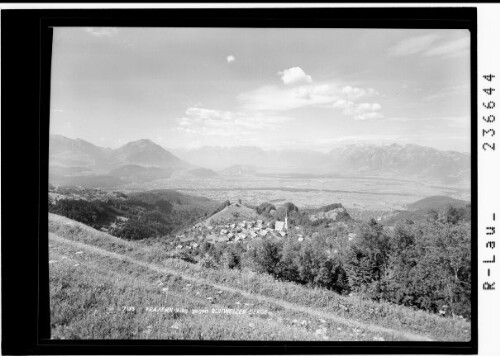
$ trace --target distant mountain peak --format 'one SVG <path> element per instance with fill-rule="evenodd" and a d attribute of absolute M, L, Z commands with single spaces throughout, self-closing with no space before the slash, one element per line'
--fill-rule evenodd
<path fill-rule="evenodd" d="M 119 148 L 118 149 L 125 147 L 137 147 L 139 148 L 144 147 L 142 148 L 151 147 L 159 148 L 163 150 L 164 150 L 164 148 L 156 143 L 149 139 L 140 139 L 138 140 L 129 142 L 125 144 Z"/>
<path fill-rule="evenodd" d="M 60 135 L 51 135 L 51 159 L 53 164 L 71 165 L 94 166 L 98 163 L 104 168 L 112 169 L 123 164 L 136 164 L 146 166 L 175 167 L 190 167 L 190 165 L 180 159 L 156 143 L 149 139 L 141 139 L 127 143 L 120 147 L 115 149 L 109 149 L 98 146 L 81 139 L 73 139 Z"/>

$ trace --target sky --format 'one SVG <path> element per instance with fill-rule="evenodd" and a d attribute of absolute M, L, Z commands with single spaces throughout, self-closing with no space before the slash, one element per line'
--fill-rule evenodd
<path fill-rule="evenodd" d="M 203 146 L 256 146 L 266 149 L 297 149 L 327 151 L 340 144 L 351 143 L 383 144 L 388 143 L 415 144 L 470 153 L 470 34 L 467 30 L 377 29 L 147 28 L 67 28 L 54 28 L 52 65 L 50 133 L 86 140 L 100 146 L 115 148 L 134 140 L 149 139 L 167 148 L 195 148 Z"/>

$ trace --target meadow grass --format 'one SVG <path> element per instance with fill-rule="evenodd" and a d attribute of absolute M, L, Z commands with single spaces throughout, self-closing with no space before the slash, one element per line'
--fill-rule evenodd
<path fill-rule="evenodd" d="M 165 267 L 179 272 L 184 275 L 204 279 L 210 282 L 232 287 L 248 292 L 269 297 L 335 314 L 350 320 L 374 324 L 398 330 L 404 330 L 423 335 L 431 336 L 433 340 L 452 341 L 469 341 L 471 331 L 469 322 L 459 319 L 446 318 L 433 314 L 385 302 L 377 302 L 363 299 L 357 296 L 351 297 L 341 296 L 334 292 L 318 288 L 311 288 L 288 282 L 278 281 L 268 275 L 259 274 L 248 270 L 206 269 L 178 259 L 169 258 L 170 254 L 160 242 L 148 246 L 144 243 L 125 241 L 93 229 L 81 224 L 60 216 L 50 214 L 49 225 L 49 231 L 67 239 L 83 243 L 127 256 L 142 261 Z M 137 279 L 144 278 L 145 271 L 139 273 L 136 265 L 134 270 L 127 272 Z M 286 317 L 281 317 L 281 322 L 286 322 Z M 390 336 L 384 335 L 385 341 Z"/>
<path fill-rule="evenodd" d="M 57 241 L 51 241 L 50 260 L 50 281 L 52 338 L 57 339 L 185 339 L 228 340 L 346 340 L 373 339 L 376 334 L 357 332 L 360 336 L 346 328 L 339 332 L 340 326 L 304 319 L 300 313 L 288 313 L 275 307 L 275 311 L 260 315 L 192 314 L 192 310 L 231 308 L 243 308 L 245 304 L 252 304 L 249 310 L 268 310 L 269 306 L 229 293 L 219 293 L 209 285 L 194 285 L 174 276 L 159 274 L 126 261 L 108 259 Z M 186 313 L 177 310 L 185 309 L 190 312 Z M 165 312 L 168 308 L 172 308 L 172 312 Z M 211 301 L 206 300 L 210 295 Z"/>

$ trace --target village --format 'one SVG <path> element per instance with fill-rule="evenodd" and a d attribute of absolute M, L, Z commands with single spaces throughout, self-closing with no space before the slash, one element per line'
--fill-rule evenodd
<path fill-rule="evenodd" d="M 213 243 L 225 243 L 230 244 L 238 242 L 247 242 L 253 239 L 275 238 L 279 239 L 291 234 L 292 229 L 289 225 L 288 221 L 288 217 L 286 214 L 284 221 L 266 222 L 262 219 L 245 221 L 221 223 L 213 225 L 204 223 L 198 223 L 182 234 L 176 235 L 176 241 L 172 242 L 176 249 L 190 249 L 197 248 L 201 242 L 206 241 Z M 301 233 L 296 234 L 299 242 L 305 240 Z M 292 228 L 298 232 L 302 229 L 299 226 L 295 226 Z"/>
<path fill-rule="evenodd" d="M 315 232 L 306 236 L 303 232 L 303 227 L 297 225 L 292 227 L 289 223 L 287 214 L 286 213 L 284 221 L 265 221 L 260 219 L 236 222 L 229 222 L 211 225 L 202 222 L 197 224 L 180 234 L 177 234 L 175 240 L 170 243 L 178 250 L 185 249 L 189 250 L 198 248 L 202 242 L 206 241 L 212 243 L 222 243 L 231 244 L 241 242 L 246 247 L 249 241 L 267 239 L 273 239 L 292 238 L 300 242 L 313 238 L 319 233 Z M 351 232 L 347 235 L 349 241 L 355 238 L 356 234 Z"/>

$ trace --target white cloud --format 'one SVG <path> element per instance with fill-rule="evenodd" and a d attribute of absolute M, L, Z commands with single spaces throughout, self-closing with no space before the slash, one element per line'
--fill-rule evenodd
<path fill-rule="evenodd" d="M 366 91 L 356 87 L 346 86 L 342 88 L 342 94 L 343 94 L 352 99 L 360 98 L 366 94 Z"/>
<path fill-rule="evenodd" d="M 351 101 L 347 101 L 342 99 L 335 102 L 331 107 L 342 109 L 344 114 L 348 116 L 352 116 L 356 120 L 378 119 L 383 117 L 383 115 L 377 112 L 381 110 L 381 105 L 378 103 L 365 103 L 357 104 Z"/>
<path fill-rule="evenodd" d="M 332 106 L 334 108 L 344 109 L 345 110 L 354 107 L 354 102 L 342 99 L 340 99 L 333 103 Z"/>
<path fill-rule="evenodd" d="M 383 115 L 377 112 L 368 112 L 366 113 L 362 113 L 354 116 L 353 118 L 356 120 L 366 120 L 383 118 Z"/>
<path fill-rule="evenodd" d="M 452 97 L 456 98 L 459 96 L 463 99 L 468 99 L 468 92 L 469 86 L 467 85 L 459 85 L 457 86 L 452 86 L 446 87 L 429 95 L 425 96 L 422 100 L 426 101 L 430 101 L 438 99 L 442 99 L 448 97 Z"/>
<path fill-rule="evenodd" d="M 459 54 L 467 53 L 470 48 L 470 36 L 463 37 L 458 39 L 448 40 L 444 40 L 437 34 L 430 34 L 426 35 L 418 36 L 406 39 L 399 42 L 388 50 L 388 55 L 392 57 L 397 57 L 413 55 L 420 55 L 428 57 L 437 56 L 451 56 Z"/>
<path fill-rule="evenodd" d="M 440 37 L 435 34 L 428 34 L 409 38 L 402 40 L 388 50 L 389 56 L 399 57 L 400 56 L 406 56 L 418 53 L 428 49 L 432 43 L 433 43 Z"/>
<path fill-rule="evenodd" d="M 450 56 L 462 53 L 469 50 L 470 46 L 470 37 L 461 38 L 456 40 L 446 42 L 440 45 L 428 50 L 423 53 L 424 56 Z"/>
<path fill-rule="evenodd" d="M 242 109 L 253 111 L 284 111 L 306 107 L 321 107 L 326 108 L 341 109 L 344 114 L 358 120 L 375 119 L 383 117 L 379 112 L 382 106 L 378 103 L 356 103 L 357 99 L 366 96 L 371 96 L 380 94 L 372 88 L 365 89 L 351 86 L 343 86 L 341 89 L 327 83 L 315 85 L 305 85 L 291 88 L 287 88 L 272 86 L 263 87 L 254 91 L 239 95 L 238 99 L 242 105 Z"/>
<path fill-rule="evenodd" d="M 292 67 L 290 68 L 283 70 L 285 71 L 278 72 L 284 84 L 290 84 L 302 82 L 310 83 L 312 82 L 312 78 L 311 76 L 306 74 L 300 67 Z"/>
<path fill-rule="evenodd" d="M 226 57 L 226 59 L 227 63 L 231 63 L 235 61 L 237 59 L 232 55 L 230 55 Z"/>
<path fill-rule="evenodd" d="M 265 110 L 270 111 L 281 111 L 294 109 L 303 107 L 323 105 L 332 103 L 339 98 L 333 87 L 326 84 L 320 85 L 313 85 L 288 88 L 282 88 L 274 86 L 266 86 L 250 92 L 239 94 L 238 99 L 241 104 L 243 109 L 255 111 Z"/>
<path fill-rule="evenodd" d="M 105 27 L 87 27 L 83 29 L 88 33 L 93 35 L 97 37 L 111 37 L 117 34 L 118 33 L 118 29 L 117 28 Z"/>
<path fill-rule="evenodd" d="M 237 136 L 241 137 L 249 134 L 253 131 L 261 129 L 268 129 L 275 128 L 291 118 L 287 117 L 274 115 L 265 115 L 261 113 L 251 113 L 224 111 L 201 108 L 188 108 L 185 113 L 185 116 L 177 119 L 178 125 L 177 129 L 188 134 L 203 135 L 212 135 L 229 137 L 232 136 Z"/>

